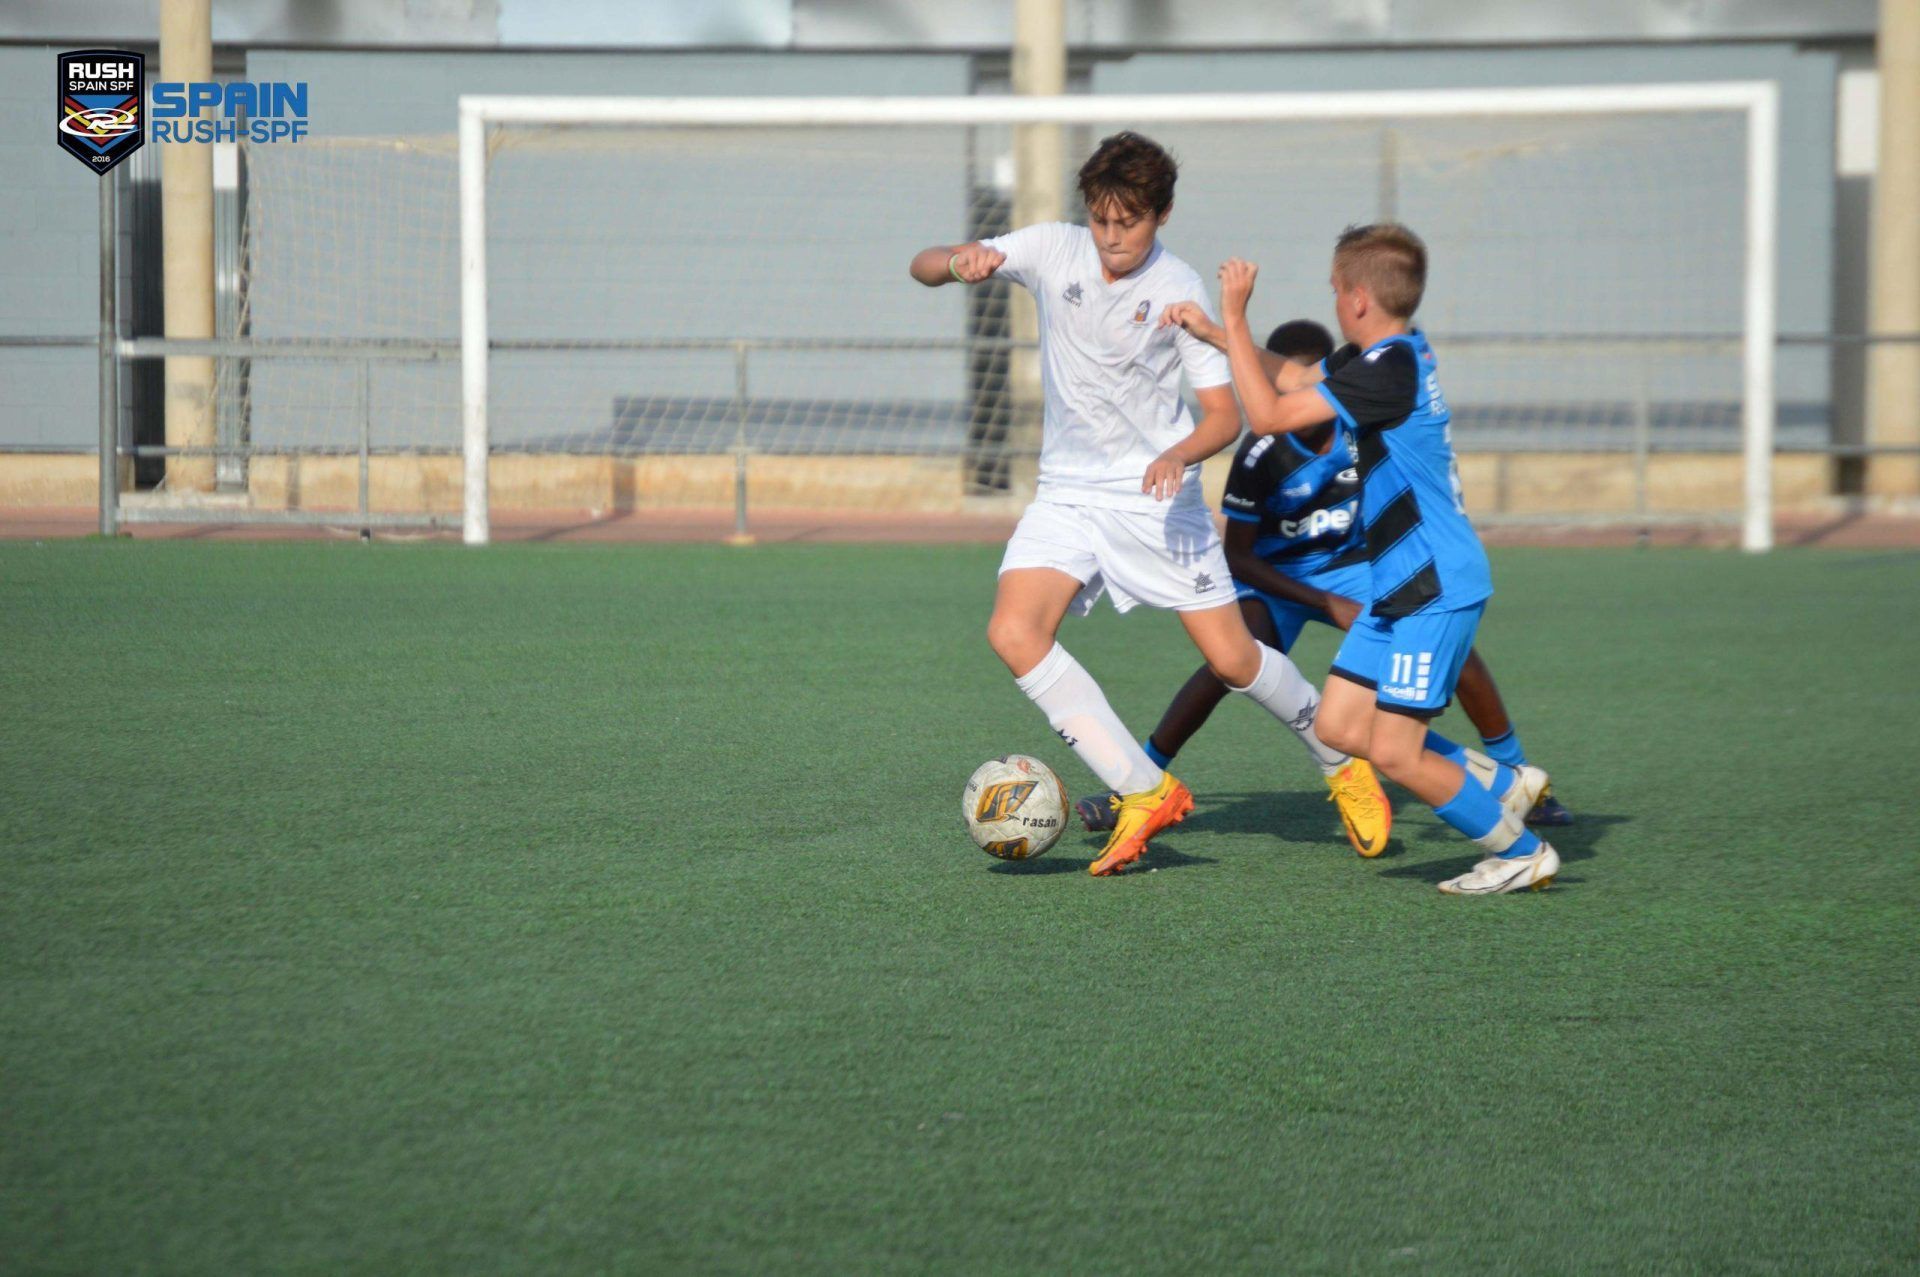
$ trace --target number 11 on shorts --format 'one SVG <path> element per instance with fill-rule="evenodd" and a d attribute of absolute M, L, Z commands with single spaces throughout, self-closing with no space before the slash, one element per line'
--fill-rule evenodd
<path fill-rule="evenodd" d="M 1410 653 L 1391 653 L 1391 671 L 1389 683 L 1398 688 L 1411 688 L 1421 696 L 1425 695 L 1430 685 L 1432 665 L 1432 652 L 1422 652 L 1417 655 Z"/>

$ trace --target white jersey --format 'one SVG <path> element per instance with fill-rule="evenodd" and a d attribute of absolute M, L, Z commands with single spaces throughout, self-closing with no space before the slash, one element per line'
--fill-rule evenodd
<path fill-rule="evenodd" d="M 1173 302 L 1194 302 L 1215 315 L 1197 272 L 1157 243 L 1143 266 L 1111 284 L 1106 281 L 1091 233 L 1084 226 L 1045 222 L 981 242 L 1007 257 L 997 274 L 1029 289 L 1037 302 L 1045 409 L 1037 498 L 1069 504 L 1150 511 L 1201 505 L 1199 466 L 1190 467 L 1176 499 L 1162 503 L 1140 489 L 1146 469 L 1161 453 L 1192 431 L 1195 422 L 1179 394 L 1182 372 L 1196 390 L 1231 383 L 1227 357 L 1178 327 L 1160 328 L 1161 313 Z"/>

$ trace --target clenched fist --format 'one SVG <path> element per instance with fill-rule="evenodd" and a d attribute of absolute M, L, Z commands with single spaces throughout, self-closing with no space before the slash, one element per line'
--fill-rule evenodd
<path fill-rule="evenodd" d="M 958 276 L 961 281 L 970 284 L 978 283 L 990 277 L 1006 260 L 1005 254 L 977 243 L 968 245 L 952 256 L 949 263 L 950 273 Z"/>
<path fill-rule="evenodd" d="M 1227 261 L 1219 269 L 1218 275 L 1221 286 L 1221 304 L 1223 312 L 1230 316 L 1243 316 L 1252 293 L 1258 270 L 1257 265 L 1242 259 L 1234 258 Z"/>

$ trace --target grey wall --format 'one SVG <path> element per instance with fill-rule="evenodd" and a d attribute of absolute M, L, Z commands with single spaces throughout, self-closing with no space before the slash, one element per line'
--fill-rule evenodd
<path fill-rule="evenodd" d="M 965 232 L 965 134 L 688 131 L 661 133 L 508 130 L 498 135 L 488 179 L 490 324 L 494 338 L 564 340 L 896 335 L 906 327 L 958 337 L 965 300 L 956 290 L 927 295 L 904 277 L 913 250 Z M 693 95 L 966 94 L 971 63 L 959 56 L 724 54 L 547 55 L 257 53 L 248 60 L 249 78 L 307 81 L 318 143 L 251 150 L 252 327 L 256 336 L 458 336 L 456 100 L 461 93 Z M 569 440 L 582 447 L 612 427 L 616 403 L 638 397 L 692 401 L 683 413 L 716 413 L 735 387 L 732 355 L 678 352 L 658 355 L 498 355 L 493 362 L 492 424 L 499 443 Z M 753 372 L 754 394 L 885 399 L 960 395 L 962 363 L 956 354 L 858 358 L 846 354 L 763 360 Z M 356 369 L 259 365 L 251 388 L 256 439 L 339 439 L 343 409 L 357 410 Z M 448 444 L 458 439 L 455 371 L 384 369 L 373 374 L 377 432 L 394 441 Z"/>
<path fill-rule="evenodd" d="M 1145 55 L 1095 66 L 1092 85 L 1097 93 L 1148 93 L 1187 89 L 1214 92 L 1553 86 L 1682 82 L 1696 80 L 1774 80 L 1781 86 L 1780 323 L 1785 331 L 1820 331 L 1829 325 L 1834 215 L 1835 85 L 1840 55 L 1781 44 L 1726 46 L 1617 46 L 1578 48 Z M 1704 251 L 1742 228 L 1715 224 L 1683 228 L 1695 236 L 1684 252 Z M 1586 217 L 1577 187 L 1555 212 L 1575 225 Z M 1373 215 L 1371 206 L 1329 210 L 1329 219 L 1354 221 Z M 1648 153 L 1644 168 L 1657 174 L 1670 158 Z M 1657 203 L 1660 191 L 1649 188 L 1644 195 Z M 1596 276 L 1613 268 L 1594 262 Z M 1628 134 L 1632 124 L 1623 118 L 1619 129 Z M 1745 159 L 1735 154 L 1737 176 Z"/>
<path fill-rule="evenodd" d="M 52 102 L 56 48 L 0 47 L 0 184 L 0 333 L 19 336 L 88 336 L 98 332 L 98 204 L 101 179 L 55 145 Z M 88 446 L 97 438 L 97 361 L 93 349 L 26 350 L 0 347 L 0 445 L 45 444 Z"/>
<path fill-rule="evenodd" d="M 689 136 L 671 157 L 628 149 L 597 156 L 555 137 L 500 150 L 490 190 L 494 333 L 500 337 L 885 335 L 954 337 L 963 330 L 959 289 L 926 294 L 904 282 L 905 254 L 964 231 L 964 165 L 1005 148 L 1003 138 L 878 132 L 854 144 L 822 142 L 804 154 L 762 140 L 749 198 L 709 198 L 722 172 L 738 183 L 742 168 Z M 457 215 L 451 142 L 458 93 L 789 94 L 966 93 L 970 61 L 959 55 L 311 52 L 254 51 L 247 76 L 310 83 L 315 141 L 253 154 L 254 333 L 453 337 L 457 332 Z M 1494 155 L 1471 130 L 1401 129 L 1397 211 L 1417 225 L 1451 224 L 1427 314 L 1436 327 L 1735 328 L 1738 302 L 1723 285 L 1738 265 L 1738 229 L 1713 200 L 1734 198 L 1739 150 L 1707 124 L 1649 140 L 1625 124 L 1567 140 L 1559 155 Z M 1823 330 L 1833 313 L 1833 55 L 1779 45 L 1152 55 L 1096 64 L 1092 86 L 1105 93 L 1776 78 L 1783 87 L 1781 326 Z M 1379 129 L 1279 144 L 1247 136 L 1256 179 L 1239 170 L 1228 133 L 1169 135 L 1189 166 L 1168 243 L 1207 275 L 1226 252 L 1255 253 L 1265 264 L 1260 305 L 1296 312 L 1323 303 L 1325 246 L 1339 226 L 1379 210 Z M 54 49 L 0 46 L 0 332 L 88 334 L 94 329 L 97 180 L 51 144 L 46 97 Z M 614 402 L 637 393 L 708 400 L 732 393 L 729 356 L 578 357 L 558 384 L 551 356 L 503 356 L 496 366 L 504 438 L 606 429 Z M 0 443 L 90 444 L 94 434 L 93 355 L 79 351 L 0 352 Z M 952 400 L 960 394 L 961 366 L 951 356 L 767 356 L 754 369 L 755 396 Z M 349 442 L 360 407 L 360 370 L 259 363 L 252 372 L 256 438 Z M 457 438 L 457 383 L 451 370 L 382 370 L 375 377 L 373 410 L 386 425 L 443 444 Z M 1663 171 L 1707 209 L 1668 240 L 1633 243 L 1621 220 L 1661 206 Z M 1498 233 L 1516 192 L 1556 204 L 1573 246 L 1526 246 Z M 1645 373 L 1681 399 L 1731 395 L 1728 370 L 1666 364 Z M 1782 356 L 1782 395 L 1819 398 L 1827 378 L 1824 352 Z M 1538 361 L 1481 366 L 1485 393 L 1523 400 L 1541 384 Z M 1590 359 L 1572 393 L 1604 398 L 1618 369 Z M 1667 281 L 1668 290 L 1599 288 L 1626 279 Z M 1602 179 L 1580 200 L 1582 166 L 1597 160 Z M 1569 310 L 1570 298 L 1609 296 L 1599 312 Z M 1455 194 L 1438 203 L 1422 182 Z M 720 286 L 750 288 L 744 304 Z"/>
<path fill-rule="evenodd" d="M 1013 0 L 699 0 L 441 0 L 220 0 L 213 14 L 214 40 L 238 45 L 491 47 L 500 45 L 793 47 L 818 49 L 879 48 L 894 51 L 965 48 L 1005 49 L 1011 39 Z M 1067 38 L 1077 48 L 1181 48 L 1473 43 L 1508 44 L 1610 40 L 1825 39 L 1870 36 L 1876 21 L 1876 0 L 1551 0 L 1299 0 L 1282 6 L 1267 0 L 1222 0 L 1177 4 L 1164 0 L 1074 0 L 1066 6 Z M 11 0 L 0 12 L 0 39 L 120 41 L 157 38 L 154 0 Z"/>
<path fill-rule="evenodd" d="M 1424 122 L 1392 129 L 1398 159 L 1386 161 L 1381 127 L 1320 127 L 1298 142 L 1297 182 L 1276 170 L 1267 189 L 1227 173 L 1213 192 L 1207 168 L 1187 165 L 1188 206 L 1169 227 L 1168 242 L 1208 274 L 1224 255 L 1256 256 L 1264 266 L 1255 319 L 1263 323 L 1303 313 L 1328 319 L 1327 252 L 1340 227 L 1382 215 L 1382 169 L 1393 169 L 1394 212 L 1428 237 L 1435 256 L 1423 320 L 1438 334 L 1531 332 L 1736 332 L 1742 324 L 1744 128 L 1734 116 L 1621 116 L 1554 123 L 1527 147 L 1500 143 L 1514 129 Z M 1144 55 L 1094 67 L 1096 92 L 1335 90 L 1773 80 L 1781 89 L 1778 299 L 1781 331 L 1818 333 L 1830 327 L 1835 230 L 1834 117 L 1838 55 L 1786 45 L 1759 45 Z M 1456 406 L 1603 402 L 1645 393 L 1654 400 L 1666 442 L 1732 441 L 1739 380 L 1737 355 L 1619 354 L 1598 348 L 1556 358 L 1455 353 L 1448 385 Z M 1798 347 L 1779 352 L 1782 439 L 1814 440 L 1825 435 L 1830 361 L 1823 348 Z"/>

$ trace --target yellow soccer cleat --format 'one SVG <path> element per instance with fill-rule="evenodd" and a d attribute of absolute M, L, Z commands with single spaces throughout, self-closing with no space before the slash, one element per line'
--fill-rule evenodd
<path fill-rule="evenodd" d="M 1349 840 L 1355 851 L 1364 858 L 1375 858 L 1385 849 L 1392 824 L 1391 806 L 1370 764 L 1362 759 L 1354 758 L 1344 767 L 1326 779 L 1330 790 L 1329 800 L 1336 803 Z"/>
<path fill-rule="evenodd" d="M 1152 790 L 1121 796 L 1117 799 L 1113 831 L 1101 855 L 1088 869 L 1093 876 L 1105 876 L 1119 872 L 1145 853 L 1150 838 L 1165 828 L 1183 820 L 1193 807 L 1193 798 L 1188 788 L 1169 773 L 1163 773 L 1163 780 Z"/>

